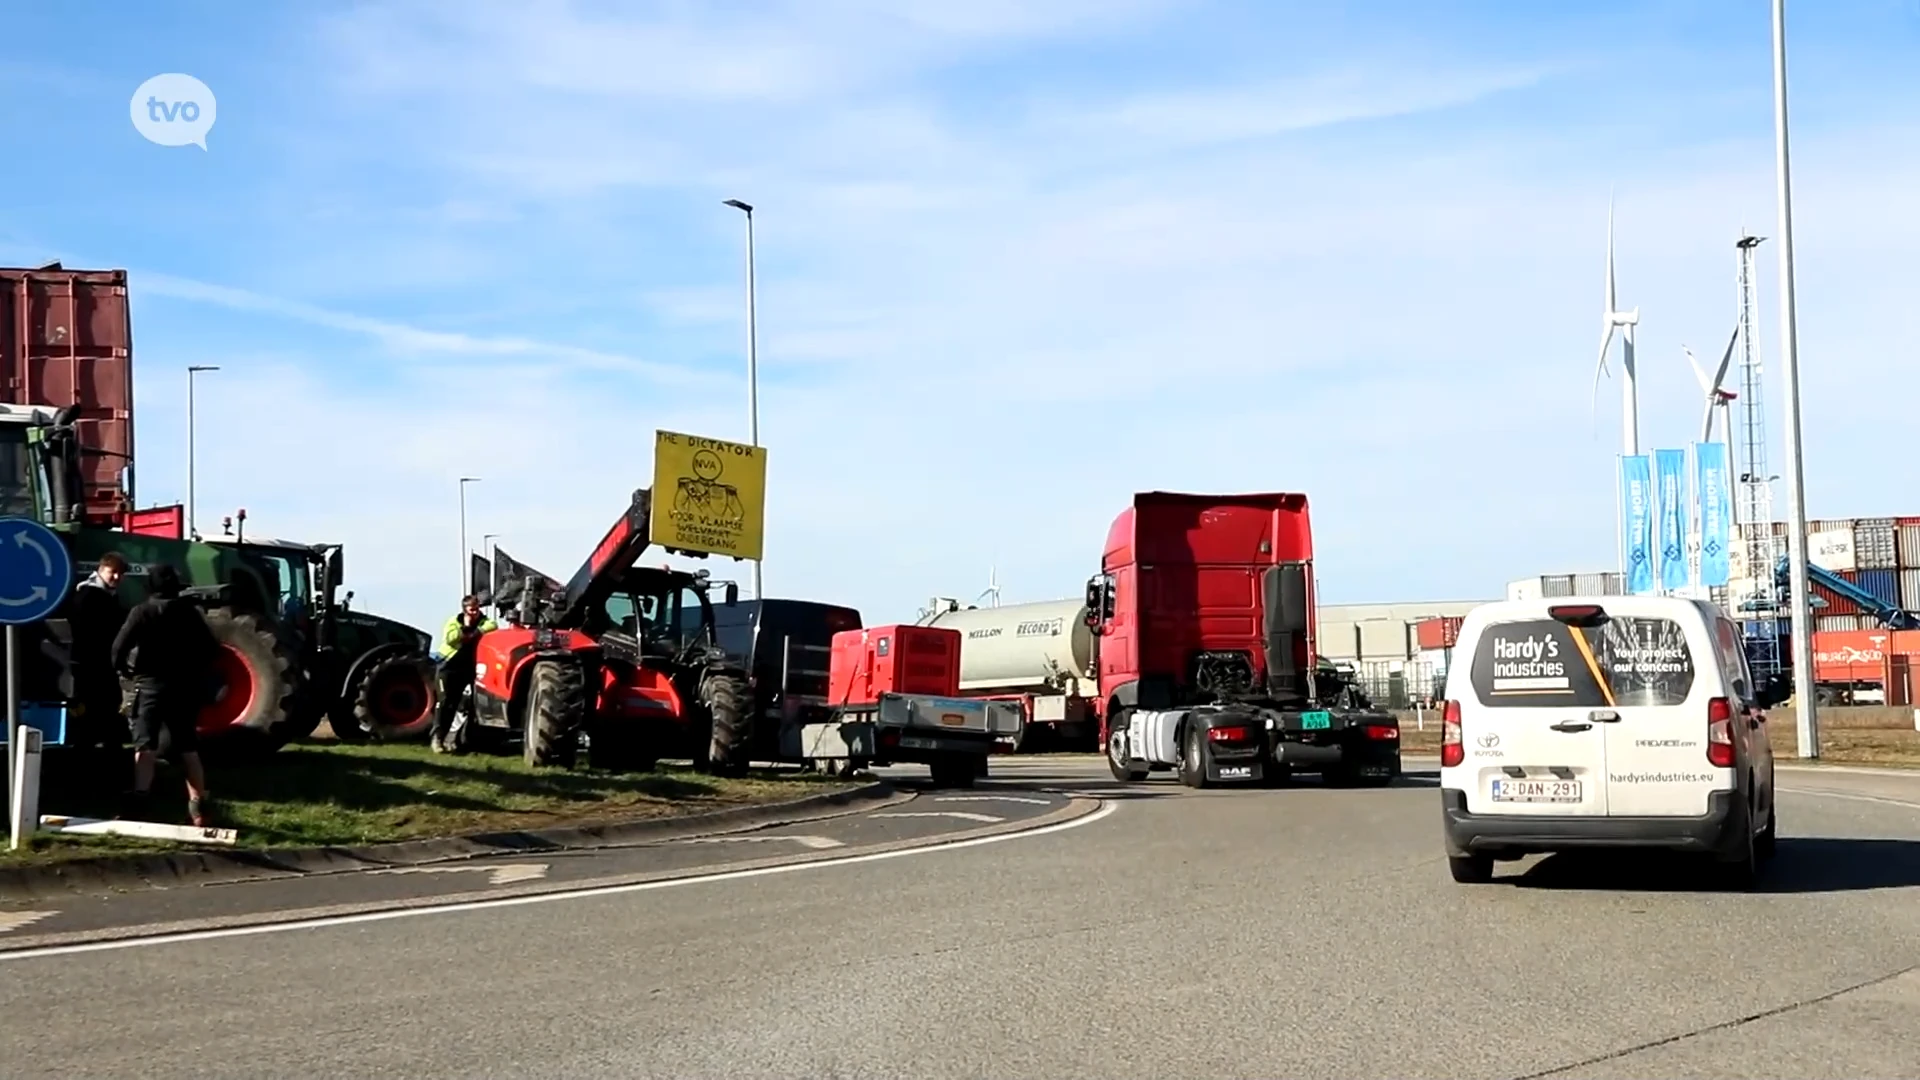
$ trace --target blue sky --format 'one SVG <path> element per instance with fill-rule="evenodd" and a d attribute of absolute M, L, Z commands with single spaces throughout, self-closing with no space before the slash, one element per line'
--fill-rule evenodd
<path fill-rule="evenodd" d="M 344 543 L 360 605 L 426 623 L 442 619 L 458 582 L 456 476 L 473 473 L 468 526 L 551 573 L 569 573 L 648 471 L 653 429 L 746 436 L 741 220 L 726 197 L 758 206 L 762 440 L 769 446 L 768 591 L 855 603 L 871 622 L 908 618 L 929 595 L 977 595 L 995 565 L 1008 602 L 1074 595 L 1097 563 L 1107 523 L 1135 490 L 1304 490 L 1312 496 L 1325 601 L 1484 598 L 1518 576 L 1612 566 L 1619 389 L 1609 382 L 1590 416 L 1609 190 L 1617 195 L 1620 300 L 1639 309 L 1643 444 L 1678 445 L 1698 428 L 1699 394 L 1679 346 L 1714 354 L 1732 326 L 1737 231 L 1775 235 L 1768 5 L 1748 2 L 1227 4 L 1148 0 L 879 0 L 554 5 L 466 3 L 33 7 L 13 11 L 1 47 L 0 263 L 128 268 L 134 292 L 141 501 L 184 495 L 184 365 L 221 364 L 199 387 L 201 527 L 242 505 L 257 532 Z M 1920 381 L 1908 331 L 1920 230 L 1920 3 L 1790 4 L 1799 306 L 1812 515 L 1920 514 L 1908 432 Z M 199 76 L 220 103 L 207 151 L 146 143 L 128 121 L 133 88 L 169 70 Z M 1762 352 L 1779 343 L 1772 243 L 1761 259 Z"/>

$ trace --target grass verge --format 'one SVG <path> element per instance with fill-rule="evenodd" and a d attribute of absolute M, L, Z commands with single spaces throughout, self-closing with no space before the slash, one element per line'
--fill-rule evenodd
<path fill-rule="evenodd" d="M 1832 708 L 1819 709 L 1820 762 L 1885 766 L 1920 766 L 1920 731 L 1915 731 L 1911 710 L 1874 707 Z M 1419 730 L 1413 712 L 1400 713 L 1403 753 L 1437 756 L 1440 745 L 1440 721 L 1436 713 L 1426 712 L 1424 730 Z M 1769 738 L 1776 760 L 1785 762 L 1798 756 L 1797 731 L 1791 706 L 1773 709 L 1769 715 Z"/>
<path fill-rule="evenodd" d="M 530 769 L 518 756 L 434 755 L 423 745 L 348 745 L 328 743 L 290 746 L 268 758 L 241 766 L 209 767 L 209 784 L 217 803 L 218 824 L 238 830 L 238 848 L 350 846 L 500 830 L 537 829 L 588 821 L 625 821 L 665 817 L 789 799 L 856 786 L 813 773 L 761 770 L 736 780 L 665 767 L 650 773 L 614 773 L 592 770 Z M 182 850 L 186 845 L 117 837 L 65 837 L 42 834 L 19 852 L 0 851 L 0 868 L 126 853 Z M 111 771 L 105 783 L 84 784 L 52 773 L 81 767 L 79 761 L 49 755 L 41 809 L 75 816 L 112 817 L 118 810 L 119 771 Z M 186 823 L 184 785 L 178 772 L 164 764 L 156 781 L 153 820 Z"/>

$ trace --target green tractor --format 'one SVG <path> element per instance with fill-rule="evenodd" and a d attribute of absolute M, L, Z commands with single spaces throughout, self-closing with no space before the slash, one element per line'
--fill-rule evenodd
<path fill-rule="evenodd" d="M 427 655 L 430 635 L 395 621 L 349 610 L 351 592 L 336 601 L 342 582 L 343 553 L 338 545 L 310 545 L 245 539 L 243 510 L 241 536 L 196 541 L 176 535 L 107 528 L 86 521 L 81 500 L 81 444 L 74 428 L 75 410 L 0 405 L 0 515 L 34 517 L 55 530 L 66 543 L 79 577 L 90 574 L 104 553 L 118 550 L 130 564 L 119 598 L 127 606 L 147 597 L 147 566 L 164 561 L 178 568 L 221 644 L 222 691 L 200 716 L 199 733 L 208 742 L 268 751 L 311 734 L 325 718 L 342 739 L 405 738 L 427 731 L 438 688 Z M 70 640 L 63 618 L 48 619 L 41 654 L 64 670 L 64 642 Z M 63 671 L 52 685 L 42 685 L 34 700 L 71 700 L 71 681 Z"/>

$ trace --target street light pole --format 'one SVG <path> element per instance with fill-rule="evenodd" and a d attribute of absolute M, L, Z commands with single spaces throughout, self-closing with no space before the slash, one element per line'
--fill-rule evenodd
<path fill-rule="evenodd" d="M 482 541 L 483 550 L 488 564 L 488 577 L 487 588 L 489 604 L 493 604 L 496 587 L 493 571 L 493 542 L 500 534 L 487 533 L 483 534 Z"/>
<path fill-rule="evenodd" d="M 188 492 L 187 504 L 188 533 L 189 539 L 198 539 L 196 512 L 195 410 L 194 377 L 197 373 L 221 370 L 217 365 L 188 365 L 187 370 L 187 418 L 188 440 L 187 470 Z"/>
<path fill-rule="evenodd" d="M 737 209 L 745 214 L 746 228 L 747 304 L 748 326 L 748 384 L 750 441 L 752 446 L 759 447 L 758 433 L 757 382 L 757 329 L 755 251 L 753 225 L 753 206 L 741 200 L 729 199 L 722 204 Z M 760 558 L 753 561 L 753 588 L 755 601 L 763 598 L 762 564 Z"/>
<path fill-rule="evenodd" d="M 458 595 L 465 595 L 471 590 L 469 552 L 467 538 L 466 485 L 477 481 L 481 478 L 469 477 L 460 477 L 458 483 L 460 498 L 460 543 L 461 547 L 460 568 L 460 590 Z"/>
<path fill-rule="evenodd" d="M 1780 272 L 1782 373 L 1785 384 L 1786 440 L 1790 510 L 1789 543 L 1792 642 L 1791 646 L 1799 757 L 1812 759 L 1819 756 L 1807 545 L 1807 528 L 1794 281 L 1785 48 L 1784 0 L 1772 0 L 1772 22 Z"/>

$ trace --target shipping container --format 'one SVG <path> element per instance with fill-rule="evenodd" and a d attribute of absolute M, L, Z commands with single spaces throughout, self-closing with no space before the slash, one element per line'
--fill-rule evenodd
<path fill-rule="evenodd" d="M 1920 568 L 1914 569 L 1902 569 L 1899 573 L 1899 606 L 1904 610 L 1920 613 Z"/>
<path fill-rule="evenodd" d="M 1904 518 L 1898 526 L 1897 539 L 1897 552 L 1900 567 L 1904 569 L 1920 569 L 1920 523 Z"/>
<path fill-rule="evenodd" d="M 1885 662 L 1891 639 L 1890 633 L 1883 630 L 1827 630 L 1823 628 L 1815 633 L 1813 646 L 1816 681 L 1825 683 L 1848 682 L 1883 682 L 1885 675 Z"/>
<path fill-rule="evenodd" d="M 1857 581 L 1861 588 L 1884 603 L 1893 606 L 1898 606 L 1899 602 L 1898 571 L 1890 569 L 1862 569 L 1857 572 Z"/>
<path fill-rule="evenodd" d="M 1424 618 L 1414 626 L 1417 648 L 1421 653 L 1449 649 L 1456 644 L 1463 618 L 1458 616 Z"/>
<path fill-rule="evenodd" d="M 1863 570 L 1893 569 L 1898 566 L 1897 553 L 1897 535 L 1894 519 L 1888 518 L 1858 520 L 1855 527 L 1855 558 L 1857 567 Z"/>
<path fill-rule="evenodd" d="M 1859 608 L 1852 601 L 1840 596 L 1821 586 L 1810 582 L 1810 586 L 1814 595 L 1825 601 L 1825 606 L 1815 608 L 1816 615 L 1838 616 L 1859 614 Z M 1858 571 L 1836 571 L 1836 576 L 1858 585 Z"/>
<path fill-rule="evenodd" d="M 1820 615 L 1815 618 L 1816 633 L 1843 633 L 1864 630 L 1866 620 L 1860 615 Z"/>
<path fill-rule="evenodd" d="M 133 507 L 133 394 L 129 306 L 126 271 L 69 271 L 54 263 L 43 269 L 0 268 L 0 378 L 5 404 L 63 408 L 77 404 L 87 519 L 98 525 L 113 526 Z"/>
<path fill-rule="evenodd" d="M 1808 537 L 1808 561 L 1831 571 L 1851 571 L 1857 569 L 1853 530 L 1850 524 L 1845 528 L 1810 529 Z"/>

